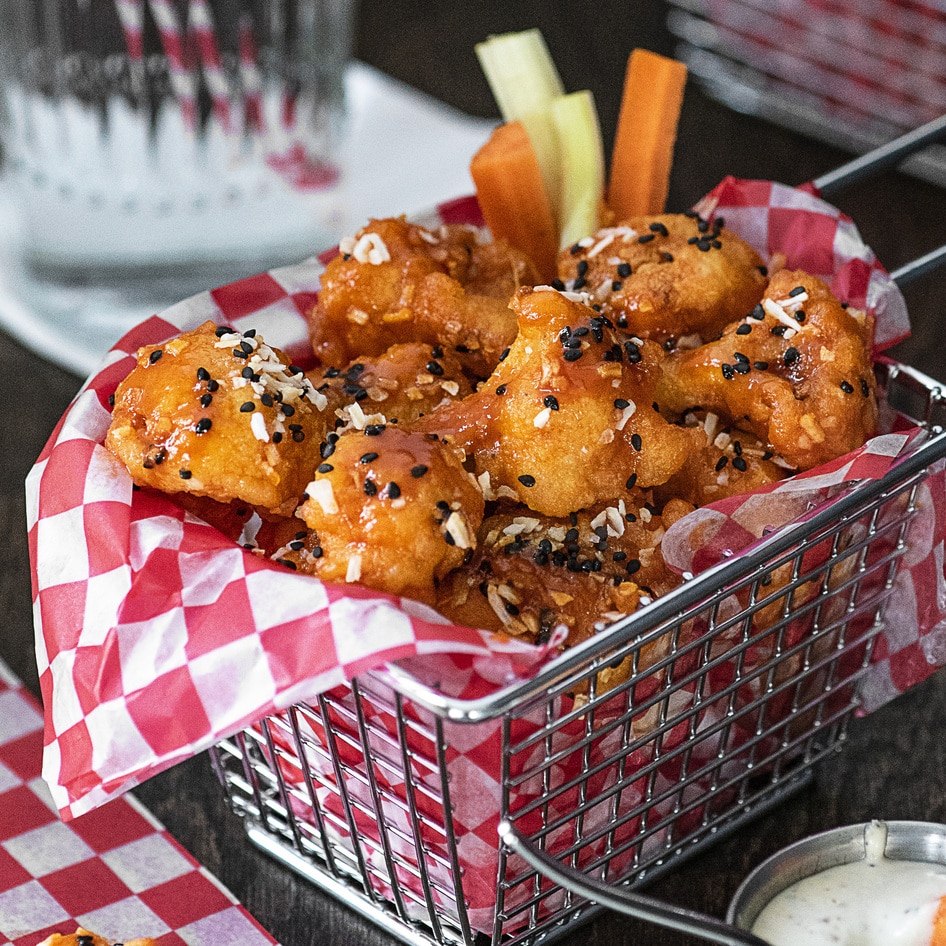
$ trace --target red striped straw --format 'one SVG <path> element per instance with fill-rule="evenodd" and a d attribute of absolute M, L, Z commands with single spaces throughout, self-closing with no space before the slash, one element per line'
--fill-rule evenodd
<path fill-rule="evenodd" d="M 209 94 L 211 98 L 213 112 L 224 131 L 230 132 L 232 128 L 231 109 L 227 79 L 222 64 L 220 52 L 211 11 L 207 0 L 190 0 L 189 9 L 189 27 L 191 34 L 195 40 Z"/>
<path fill-rule="evenodd" d="M 129 61 L 133 64 L 140 64 L 143 60 L 143 49 L 144 15 L 143 0 L 115 0 L 117 11 L 124 34 Z"/>
<path fill-rule="evenodd" d="M 247 127 L 261 132 L 265 126 L 262 99 L 262 79 L 258 64 L 257 51 L 253 31 L 252 18 L 244 12 L 239 19 L 239 60 L 244 96 L 245 120 Z"/>
<path fill-rule="evenodd" d="M 186 31 L 182 29 L 172 0 L 150 0 L 152 13 L 158 28 L 163 48 L 169 63 L 171 86 L 179 105 L 186 128 L 196 129 L 198 121 L 197 88 L 196 76 L 190 67 L 190 57 L 188 52 Z"/>

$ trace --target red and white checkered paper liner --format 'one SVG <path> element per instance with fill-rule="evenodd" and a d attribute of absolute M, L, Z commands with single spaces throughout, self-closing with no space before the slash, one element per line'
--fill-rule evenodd
<path fill-rule="evenodd" d="M 141 324 L 121 340 L 84 386 L 52 435 L 26 482 L 39 673 L 46 707 L 44 775 L 63 818 L 75 816 L 267 715 L 377 666 L 416 655 L 448 653 L 486 657 L 505 673 L 527 673 L 550 654 L 545 650 L 448 623 L 423 606 L 350 585 L 327 585 L 247 553 L 164 497 L 133 489 L 127 473 L 102 446 L 109 421 L 108 397 L 132 366 L 135 350 L 211 319 L 243 329 L 258 328 L 270 342 L 304 364 L 308 341 L 302 314 L 316 297 L 322 264 L 313 260 L 198 295 Z M 876 314 L 878 349 L 906 336 L 909 327 L 902 297 L 844 215 L 807 192 L 772 183 L 727 179 L 698 205 L 701 211 L 719 213 L 767 257 L 777 250 L 786 253 L 790 264 L 827 277 L 844 300 Z M 468 198 L 440 206 L 424 223 L 482 222 L 475 201 Z M 939 603 L 924 604 L 937 586 L 919 587 L 913 622 L 920 641 L 939 618 Z M 878 453 L 871 443 L 860 452 L 876 476 L 892 462 L 886 442 Z M 914 661 L 909 674 L 892 675 L 902 690 L 934 669 Z M 835 471 L 835 479 L 843 477 L 855 467 Z"/>
<path fill-rule="evenodd" d="M 128 795 L 65 824 L 58 818 L 40 773 L 43 744 L 43 720 L 40 706 L 0 661 L 0 946 L 33 946 L 53 933 L 72 934 L 80 925 L 114 941 L 151 936 L 162 946 L 197 946 L 207 943 L 265 946 L 276 943 L 205 868 L 199 865 L 135 799 Z"/>

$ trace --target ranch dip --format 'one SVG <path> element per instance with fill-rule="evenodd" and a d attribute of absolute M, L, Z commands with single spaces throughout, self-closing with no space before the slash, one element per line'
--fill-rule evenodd
<path fill-rule="evenodd" d="M 866 855 L 863 860 L 830 868 L 799 881 L 780 893 L 763 909 L 752 928 L 753 933 L 775 946 L 930 946 L 935 916 L 946 893 L 946 865 L 890 859 L 884 856 L 887 832 L 885 823 L 873 821 L 865 831 Z"/>

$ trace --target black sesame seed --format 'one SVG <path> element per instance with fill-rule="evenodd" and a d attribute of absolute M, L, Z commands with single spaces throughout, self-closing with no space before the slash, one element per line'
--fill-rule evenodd
<path fill-rule="evenodd" d="M 322 462 L 317 468 L 317 472 L 322 473 L 327 473 L 333 471 L 334 468 L 332 464 L 326 462 Z"/>
<path fill-rule="evenodd" d="M 617 275 L 623 279 L 632 275 L 632 268 L 630 264 L 626 262 L 621 262 L 617 267 Z"/>
<path fill-rule="evenodd" d="M 294 429 L 292 432 L 292 440 L 297 443 L 304 441 L 305 437 L 305 432 L 301 429 Z"/>
<path fill-rule="evenodd" d="M 623 410 L 630 406 L 630 402 L 625 399 L 621 398 L 614 399 L 614 407 L 620 410 Z"/>
<path fill-rule="evenodd" d="M 210 379 L 210 375 L 206 368 L 202 367 L 199 367 L 196 372 L 196 376 L 199 381 L 206 381 Z"/>
<path fill-rule="evenodd" d="M 209 431 L 212 426 L 212 420 L 209 418 L 202 418 L 195 424 L 195 432 L 198 434 L 203 434 Z"/>
<path fill-rule="evenodd" d="M 789 297 L 794 297 L 803 293 L 807 290 L 805 288 L 803 285 L 799 285 L 790 290 L 788 294 Z"/>
<path fill-rule="evenodd" d="M 582 277 L 586 275 L 589 267 L 589 265 L 586 259 L 582 259 L 577 263 L 576 271 L 578 276 Z"/>
<path fill-rule="evenodd" d="M 639 475 L 635 472 L 630 475 L 626 481 L 625 486 L 627 490 L 633 489 L 635 486 Z"/>
<path fill-rule="evenodd" d="M 733 440 L 732 445 L 734 453 L 738 456 L 741 456 L 743 452 L 742 443 L 738 440 Z"/>
<path fill-rule="evenodd" d="M 649 227 L 650 231 L 666 237 L 670 234 L 666 226 L 662 222 L 656 221 L 650 224 Z"/>
<path fill-rule="evenodd" d="M 864 397 L 868 397 L 870 393 L 870 389 L 868 384 L 865 379 L 861 378 L 860 381 L 861 392 Z"/>
<path fill-rule="evenodd" d="M 800 354 L 797 348 L 793 347 L 789 347 L 784 354 L 783 359 L 785 365 L 790 366 L 799 360 Z"/>
<path fill-rule="evenodd" d="M 803 323 L 806 319 L 806 312 L 800 309 L 795 312 L 794 317 L 798 323 Z"/>
<path fill-rule="evenodd" d="M 505 394 L 507 389 L 507 384 L 500 384 L 496 389 L 496 394 L 501 396 Z"/>
<path fill-rule="evenodd" d="M 372 497 L 376 495 L 378 491 L 376 483 L 372 480 L 369 479 L 365 481 L 363 489 L 365 494 Z"/>
<path fill-rule="evenodd" d="M 553 395 L 547 395 L 543 400 L 543 405 L 553 411 L 558 411 L 560 408 L 557 398 Z"/>
<path fill-rule="evenodd" d="M 248 352 L 239 347 L 232 350 L 232 355 L 237 358 L 246 360 L 248 357 Z"/>
<path fill-rule="evenodd" d="M 207 390 L 210 392 L 216 392 L 219 388 L 219 382 L 212 379 L 207 382 Z"/>
<path fill-rule="evenodd" d="M 148 360 L 150 364 L 155 364 L 161 358 L 163 354 L 163 350 L 159 349 L 150 353 Z"/>
<path fill-rule="evenodd" d="M 432 360 L 426 363 L 426 370 L 431 374 L 435 376 L 443 376 L 445 368 L 436 361 Z"/>
<path fill-rule="evenodd" d="M 200 404 L 203 408 L 207 408 L 211 405 L 213 398 L 212 394 L 208 393 L 204 393 L 200 399 Z"/>
<path fill-rule="evenodd" d="M 639 347 L 632 339 L 624 342 L 624 349 L 627 359 L 630 364 L 634 364 L 639 363 L 642 359 L 642 355 Z"/>
<path fill-rule="evenodd" d="M 708 232 L 710 225 L 708 221 L 699 217 L 697 220 L 697 228 L 700 233 L 704 233 Z"/>
<path fill-rule="evenodd" d="M 571 255 L 578 255 L 582 250 L 582 246 L 577 242 L 571 246 L 569 251 Z"/>
<path fill-rule="evenodd" d="M 384 424 L 371 424 L 364 427 L 364 434 L 367 436 L 378 436 L 382 434 L 386 428 Z"/>
<path fill-rule="evenodd" d="M 854 392 L 854 388 L 848 381 L 843 380 L 840 385 L 841 390 L 846 393 L 849 394 Z"/>
<path fill-rule="evenodd" d="M 294 374 L 304 374 L 304 370 L 300 367 L 294 364 L 290 364 L 287 369 L 289 373 Z"/>
<path fill-rule="evenodd" d="M 303 550 L 305 545 L 304 541 L 299 540 L 295 540 L 290 542 L 288 546 L 291 550 L 295 551 L 299 551 Z"/>
<path fill-rule="evenodd" d="M 726 380 L 732 380 L 735 375 L 734 369 L 732 365 L 727 363 L 721 364 L 721 372 L 723 376 Z"/>
<path fill-rule="evenodd" d="M 763 265 L 759 265 L 757 268 L 760 273 L 763 277 L 768 277 L 768 270 L 767 266 Z"/>
<path fill-rule="evenodd" d="M 642 448 L 642 437 L 637 433 L 633 433 L 631 439 L 631 445 L 635 451 L 640 452 Z"/>
<path fill-rule="evenodd" d="M 190 479 L 192 476 L 192 471 L 185 469 L 180 469 L 179 474 L 180 478 L 186 480 Z"/>
<path fill-rule="evenodd" d="M 636 559 L 632 559 L 627 563 L 626 568 L 626 572 L 630 575 L 634 574 L 641 569 L 641 565 L 640 561 Z"/>
<path fill-rule="evenodd" d="M 565 288 L 565 283 L 559 278 L 554 278 L 550 284 L 552 288 L 562 292 Z"/>
<path fill-rule="evenodd" d="M 110 394 L 107 400 L 110 407 L 114 407 L 115 401 L 115 394 L 113 393 L 111 394 Z"/>
<path fill-rule="evenodd" d="M 423 477 L 428 471 L 429 467 L 423 464 L 418 464 L 411 468 L 411 476 L 416 479 Z"/>
<path fill-rule="evenodd" d="M 274 444 L 278 444 L 282 442 L 283 436 L 282 432 L 277 431 L 272 434 L 272 440 Z"/>
<path fill-rule="evenodd" d="M 265 392 L 260 396 L 260 400 L 263 405 L 267 407 L 274 407 L 274 401 L 272 395 L 267 392 Z"/>
<path fill-rule="evenodd" d="M 737 373 L 743 375 L 750 373 L 751 367 L 747 360 L 744 362 L 740 361 L 733 366 L 733 370 Z"/>
<path fill-rule="evenodd" d="M 575 349 L 564 349 L 563 356 L 564 360 L 571 362 L 576 361 L 582 357 L 583 351 L 579 348 Z"/>
<path fill-rule="evenodd" d="M 733 353 L 733 357 L 735 358 L 736 362 L 748 364 L 750 359 L 743 353 L 737 351 Z"/>
<path fill-rule="evenodd" d="M 760 304 L 758 304 L 750 311 L 749 316 L 759 321 L 764 320 L 765 316 L 765 312 L 764 307 Z"/>
<path fill-rule="evenodd" d="M 388 483 L 386 490 L 388 498 L 393 499 L 398 499 L 401 495 L 401 490 L 397 483 L 392 481 Z"/>
<path fill-rule="evenodd" d="M 719 458 L 719 459 L 715 465 L 715 472 L 721 472 L 725 468 L 728 463 L 728 457 L 724 455 Z"/>
<path fill-rule="evenodd" d="M 741 323 L 738 327 L 735 334 L 740 335 L 747 335 L 751 333 L 752 329 L 750 325 L 746 323 Z"/>
<path fill-rule="evenodd" d="M 289 404 L 282 404 L 281 409 L 283 413 L 286 417 L 294 416 L 295 412 L 295 408 Z"/>
<path fill-rule="evenodd" d="M 255 410 L 255 403 L 251 401 L 247 401 L 242 403 L 239 409 L 240 413 L 249 413 Z"/>
<path fill-rule="evenodd" d="M 757 361 L 753 363 L 753 367 L 757 370 L 763 371 L 767 370 L 769 366 L 767 361 Z"/>
<path fill-rule="evenodd" d="M 320 455 L 322 459 L 327 459 L 333 455 L 336 448 L 334 443 L 325 442 L 320 446 Z"/>
<path fill-rule="evenodd" d="M 527 474 L 523 474 L 517 478 L 520 483 L 525 487 L 530 488 L 534 486 L 536 482 L 536 480 L 534 476 Z"/>
<path fill-rule="evenodd" d="M 508 356 L 510 352 L 510 348 L 506 347 L 502 352 L 499 357 L 500 362 L 505 360 Z"/>
<path fill-rule="evenodd" d="M 313 558 L 321 558 L 323 554 L 323 550 L 321 546 L 316 546 L 311 549 L 310 553 Z"/>
<path fill-rule="evenodd" d="M 746 472 L 747 468 L 747 463 L 745 459 L 740 456 L 736 456 L 732 462 L 733 466 L 740 472 Z"/>
<path fill-rule="evenodd" d="M 788 325 L 780 324 L 775 326 L 770 330 L 771 334 L 779 337 L 783 336 L 788 329 Z"/>

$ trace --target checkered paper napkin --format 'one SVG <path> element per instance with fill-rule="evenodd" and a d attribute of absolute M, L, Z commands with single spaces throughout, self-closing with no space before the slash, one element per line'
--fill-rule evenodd
<path fill-rule="evenodd" d="M 80 925 L 114 941 L 149 936 L 164 946 L 240 943 L 249 946 L 264 946 L 275 942 L 205 868 L 201 867 L 131 795 L 118 799 L 67 824 L 59 820 L 40 774 L 43 721 L 40 706 L 0 661 L 0 946 L 34 946 L 52 933 L 73 933 Z"/>
<path fill-rule="evenodd" d="M 402 658 L 441 652 L 488 657 L 513 674 L 527 673 L 553 651 L 450 624 L 423 606 L 350 585 L 333 587 L 245 552 L 165 497 L 133 489 L 127 473 L 102 446 L 110 417 L 107 398 L 134 364 L 134 351 L 210 320 L 257 330 L 303 365 L 308 351 L 303 314 L 316 298 L 323 261 L 313 260 L 198 295 L 143 323 L 119 342 L 61 420 L 27 480 L 29 528 L 39 672 L 46 708 L 44 775 L 59 813 L 68 820 L 270 713 L 310 698 L 357 674 Z M 844 299 L 876 315 L 878 348 L 885 348 L 909 332 L 903 299 L 847 218 L 808 192 L 771 183 L 727 179 L 698 206 L 702 213 L 720 215 L 767 257 L 780 250 L 790 262 L 829 279 Z M 857 454 L 872 461 L 833 470 L 837 482 L 860 468 L 879 476 L 894 460 L 888 442 L 868 445 Z M 443 204 L 423 223 L 482 223 L 474 199 Z M 941 619 L 937 610 L 911 606 L 918 641 Z M 902 689 L 933 671 L 925 664 L 896 679 Z"/>

